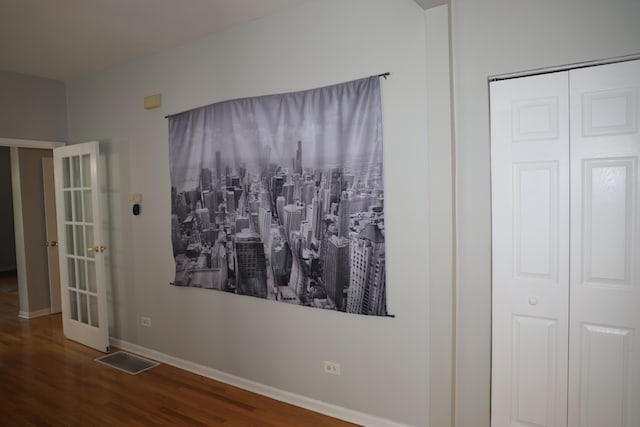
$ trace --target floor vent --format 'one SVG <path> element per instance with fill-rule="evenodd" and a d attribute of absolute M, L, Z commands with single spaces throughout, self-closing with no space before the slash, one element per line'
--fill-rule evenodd
<path fill-rule="evenodd" d="M 120 351 L 94 359 L 95 360 L 106 365 L 125 372 L 134 375 L 152 368 L 160 364 L 159 363 Z"/>

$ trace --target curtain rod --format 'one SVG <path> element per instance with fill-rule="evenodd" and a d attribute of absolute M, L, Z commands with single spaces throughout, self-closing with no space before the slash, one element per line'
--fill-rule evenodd
<path fill-rule="evenodd" d="M 385 73 L 378 74 L 377 77 L 380 77 L 385 79 L 386 80 L 387 80 L 391 73 L 389 72 L 383 72 Z M 174 114 L 170 114 L 163 117 L 166 119 L 172 116 L 178 114 L 182 114 L 180 113 L 176 113 Z M 190 110 L 185 110 L 188 111 Z"/>

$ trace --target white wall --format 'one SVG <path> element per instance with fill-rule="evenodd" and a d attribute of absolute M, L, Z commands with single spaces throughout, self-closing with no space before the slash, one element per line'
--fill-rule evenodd
<path fill-rule="evenodd" d="M 34 313 L 39 314 L 45 313 L 48 306 L 48 274 L 46 270 L 47 256 L 42 245 L 44 241 L 38 234 L 41 230 L 37 224 L 44 220 L 44 211 L 38 211 L 22 212 L 22 203 L 31 209 L 40 207 L 39 201 L 42 196 L 42 181 L 33 181 L 33 178 L 41 175 L 41 167 L 35 170 L 25 168 L 34 166 L 28 159 L 34 160 L 32 154 L 40 151 L 19 151 L 16 147 L 26 147 L 53 146 L 39 141 L 25 141 L 30 140 L 65 141 L 67 136 L 66 103 L 65 83 L 60 81 L 0 71 L 0 145 L 7 145 L 12 147 L 11 181 L 14 213 L 12 220 L 15 224 L 15 231 L 9 241 L 2 241 L 2 246 L 15 245 L 9 250 L 13 251 L 18 274 L 20 301 L 20 314 L 27 317 Z M 34 228 L 25 228 L 35 221 Z M 34 212 L 42 216 L 39 220 Z M 25 255 L 25 248 L 30 252 Z M 21 163 L 24 169 L 20 172 Z M 5 174 L 2 179 L 7 179 Z"/>
<path fill-rule="evenodd" d="M 489 425 L 490 347 L 490 186 L 488 76 L 604 58 L 640 53 L 640 3 L 636 0 L 566 0 L 551 2 L 532 0 L 452 0 L 457 172 L 457 346 L 456 420 L 458 427 L 481 427 Z"/>
<path fill-rule="evenodd" d="M 67 134 L 65 88 L 64 82 L 3 71 L 0 72 L 0 137 L 13 138 L 58 141 L 65 141 Z"/>
<path fill-rule="evenodd" d="M 114 260 L 112 301 L 112 335 L 117 338 L 267 385 L 354 410 L 408 424 L 427 426 L 429 393 L 428 238 L 425 25 L 424 11 L 411 0 L 316 0 L 202 40 L 78 80 L 68 82 L 69 139 L 72 144 L 99 138 L 107 147 L 110 179 L 111 255 Z M 383 83 L 388 284 L 388 309 L 396 318 L 374 318 L 301 307 L 211 291 L 168 286 L 174 274 L 170 237 L 170 188 L 166 114 L 228 99 L 306 89 L 389 71 L 392 77 Z M 156 93 L 163 94 L 163 108 L 145 112 L 142 97 Z M 343 368 L 340 378 L 323 374 L 322 360 L 338 361 Z M 130 193 L 143 193 L 142 215 L 131 217 Z M 139 327 L 139 316 L 151 316 L 153 328 Z"/>

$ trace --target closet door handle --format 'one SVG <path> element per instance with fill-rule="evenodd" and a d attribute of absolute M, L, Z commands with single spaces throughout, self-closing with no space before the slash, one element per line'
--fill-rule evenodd
<path fill-rule="evenodd" d="M 538 298 L 533 296 L 530 296 L 528 300 L 529 305 L 530 305 L 534 306 L 538 304 Z"/>

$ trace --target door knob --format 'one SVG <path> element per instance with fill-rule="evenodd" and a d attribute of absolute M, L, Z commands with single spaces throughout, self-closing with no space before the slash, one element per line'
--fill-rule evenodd
<path fill-rule="evenodd" d="M 45 246 L 55 247 L 59 244 L 58 243 L 57 241 L 51 241 L 49 242 L 45 242 Z"/>
<path fill-rule="evenodd" d="M 87 251 L 92 252 L 101 253 L 102 251 L 103 253 L 106 248 L 103 246 L 95 245 L 97 246 L 87 248 Z"/>
<path fill-rule="evenodd" d="M 538 299 L 539 298 L 531 296 L 528 301 L 530 305 L 534 306 L 538 304 Z"/>

